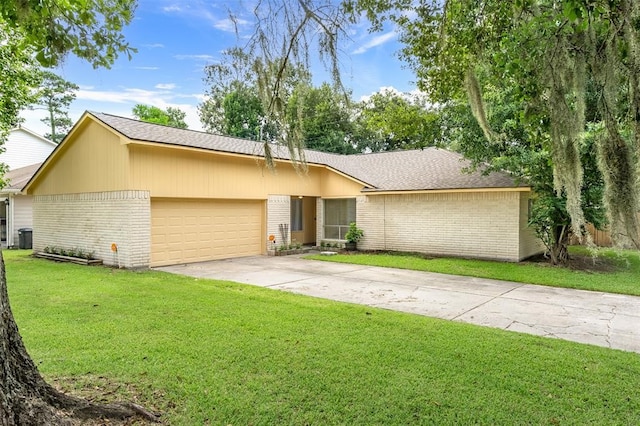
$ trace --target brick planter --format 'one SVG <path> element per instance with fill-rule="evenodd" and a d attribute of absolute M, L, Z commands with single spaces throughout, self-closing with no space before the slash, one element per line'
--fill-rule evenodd
<path fill-rule="evenodd" d="M 49 253 L 42 252 L 38 252 L 33 255 L 36 257 L 55 261 L 62 262 L 66 262 L 78 264 L 83 265 L 99 265 L 103 263 L 103 261 L 99 259 L 89 259 L 67 256 Z"/>

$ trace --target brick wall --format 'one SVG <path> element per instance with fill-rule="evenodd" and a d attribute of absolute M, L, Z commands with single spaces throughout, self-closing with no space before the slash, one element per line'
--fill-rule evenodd
<path fill-rule="evenodd" d="M 324 203 L 321 198 L 317 198 L 316 203 L 316 245 L 320 245 L 324 238 Z"/>
<path fill-rule="evenodd" d="M 362 249 L 413 251 L 436 254 L 517 261 L 521 259 L 523 253 L 530 255 L 534 245 L 530 237 L 525 238 L 525 242 L 531 245 L 521 251 L 521 240 L 522 218 L 520 210 L 521 202 L 519 192 L 488 192 L 484 193 L 457 193 L 363 196 L 357 197 L 357 225 L 364 230 L 364 237 L 357 245 Z"/>
<path fill-rule="evenodd" d="M 292 198 L 288 195 L 270 195 L 267 200 L 267 249 L 274 249 L 274 245 L 277 247 L 283 244 L 290 244 L 291 240 L 290 220 L 291 214 L 290 199 Z M 280 229 L 280 224 L 286 224 L 289 228 L 288 236 L 286 241 L 282 241 Z M 268 240 L 269 235 L 274 235 L 276 243 L 275 244 Z"/>
<path fill-rule="evenodd" d="M 95 257 L 103 260 L 105 264 L 129 268 L 148 267 L 150 259 L 150 197 L 148 191 L 116 191 L 108 192 L 35 196 L 33 202 L 33 247 L 35 251 L 41 251 L 47 246 L 55 246 L 66 249 L 78 248 L 87 251 L 93 251 Z M 112 252 L 111 246 L 114 242 L 118 247 L 117 253 Z"/>

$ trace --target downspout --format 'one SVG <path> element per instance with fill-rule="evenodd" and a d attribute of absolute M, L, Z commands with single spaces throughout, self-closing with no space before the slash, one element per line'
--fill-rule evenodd
<path fill-rule="evenodd" d="M 8 207 L 9 211 L 7 216 L 8 220 L 7 230 L 11 229 L 11 245 L 8 244 L 8 249 L 9 247 L 13 248 L 15 244 L 15 233 L 13 227 L 14 229 L 14 210 L 15 198 L 13 194 L 9 194 L 9 199 L 10 201 Z M 8 241 L 8 237 L 7 235 L 7 239 Z"/>
<path fill-rule="evenodd" d="M 7 249 L 11 248 L 13 244 L 13 240 L 12 225 L 13 222 L 11 218 L 11 210 L 13 202 L 11 198 L 11 194 L 7 194 L 7 198 L 5 202 L 5 212 L 6 222 L 5 226 L 6 230 L 6 245 Z"/>

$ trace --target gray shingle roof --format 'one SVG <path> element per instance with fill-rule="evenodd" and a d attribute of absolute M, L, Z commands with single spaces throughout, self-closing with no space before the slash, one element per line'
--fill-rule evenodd
<path fill-rule="evenodd" d="M 408 191 L 452 189 L 507 188 L 526 185 L 517 185 L 514 179 L 508 174 L 495 172 L 485 175 L 478 171 L 470 173 L 464 171 L 470 164 L 459 154 L 436 148 L 426 148 L 422 150 L 414 150 L 352 155 L 343 155 L 326 153 L 310 150 L 304 150 L 305 159 L 310 164 L 325 165 L 367 184 L 364 191 Z M 90 114 L 108 126 L 132 140 L 198 148 L 208 150 L 257 156 L 263 156 L 264 152 L 263 144 L 259 142 L 148 123 L 108 114 L 91 112 Z M 288 160 L 290 156 L 288 150 L 280 145 L 272 145 L 273 158 Z"/>
<path fill-rule="evenodd" d="M 3 189 L 21 190 L 36 172 L 43 163 L 38 163 L 30 165 L 11 170 L 4 174 L 5 181 L 7 181 L 7 186 Z"/>

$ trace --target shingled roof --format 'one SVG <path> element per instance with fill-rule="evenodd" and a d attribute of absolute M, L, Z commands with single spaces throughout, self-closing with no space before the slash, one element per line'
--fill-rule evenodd
<path fill-rule="evenodd" d="M 26 184 L 36 172 L 43 163 L 36 163 L 34 164 L 14 169 L 9 171 L 4 175 L 4 180 L 8 183 L 3 189 L 5 191 L 7 190 L 20 191 Z"/>
<path fill-rule="evenodd" d="M 493 172 L 485 175 L 478 171 L 470 172 L 465 171 L 471 164 L 460 155 L 446 150 L 432 147 L 419 150 L 400 151 L 353 155 L 339 155 L 304 149 L 304 157 L 308 163 L 327 166 L 366 184 L 364 192 L 388 191 L 408 191 L 458 189 L 511 188 L 526 185 L 517 185 L 513 177 L 506 173 Z M 197 148 L 219 152 L 231 153 L 262 157 L 264 153 L 263 143 L 202 132 L 175 128 L 102 113 L 88 112 L 95 118 L 131 140 L 178 146 Z M 275 159 L 290 160 L 290 155 L 287 149 L 280 145 L 272 145 L 272 154 Z"/>

